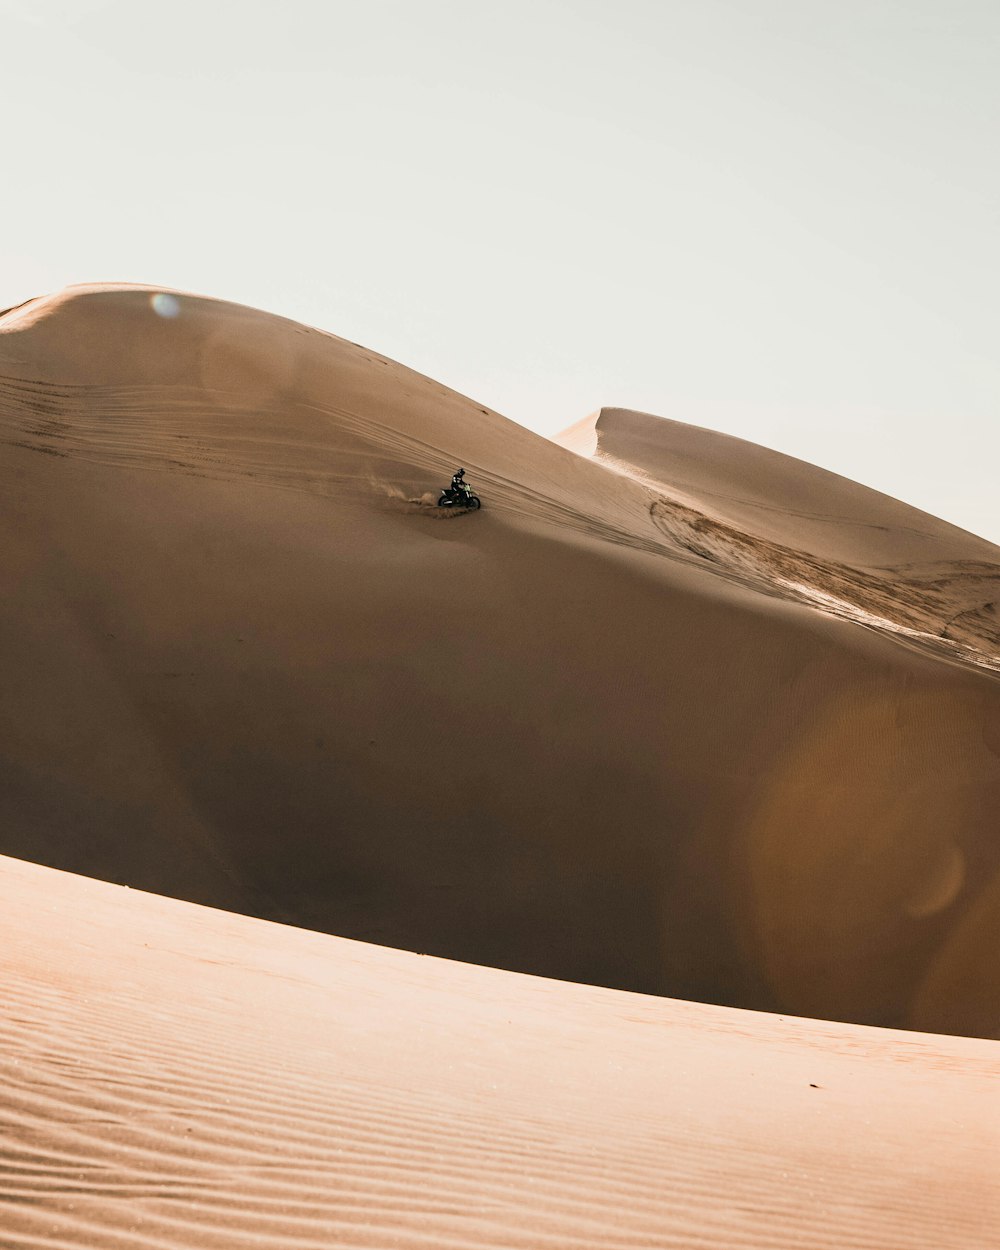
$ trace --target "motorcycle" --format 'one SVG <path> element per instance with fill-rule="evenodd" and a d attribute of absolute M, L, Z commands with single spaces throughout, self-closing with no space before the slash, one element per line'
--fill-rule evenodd
<path fill-rule="evenodd" d="M 479 498 L 469 487 L 459 490 L 449 487 L 443 491 L 438 500 L 438 507 L 457 507 L 475 511 L 481 508 L 481 502 Z"/>

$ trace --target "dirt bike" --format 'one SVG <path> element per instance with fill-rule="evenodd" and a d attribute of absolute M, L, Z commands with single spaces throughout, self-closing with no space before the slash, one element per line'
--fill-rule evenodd
<path fill-rule="evenodd" d="M 475 511 L 481 507 L 481 500 L 468 486 L 460 490 L 449 487 L 443 491 L 438 500 L 438 507 L 457 507 Z"/>

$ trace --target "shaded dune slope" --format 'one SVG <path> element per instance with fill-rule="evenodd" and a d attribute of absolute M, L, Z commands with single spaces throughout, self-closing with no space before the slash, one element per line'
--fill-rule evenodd
<path fill-rule="evenodd" d="M 1000 884 L 1000 692 L 984 637 L 945 638 L 871 614 L 861 621 L 685 548 L 665 520 L 679 496 L 542 439 L 429 380 L 346 341 L 238 306 L 181 295 L 159 316 L 146 289 L 78 288 L 0 317 L 0 521 L 3 525 L 0 851 L 133 886 L 366 940 L 578 981 L 841 1019 L 994 1036 L 1000 1029 Z M 477 517 L 441 516 L 431 503 L 454 464 L 463 463 L 487 504 Z M 990 560 L 959 545 L 919 555 L 937 561 Z M 788 532 L 772 529 L 758 538 L 790 548 Z M 845 561 L 848 549 L 825 547 L 821 559 Z M 682 506 L 710 515 L 692 489 Z"/>
<path fill-rule="evenodd" d="M 5 1010 L 0 1017 L 4 1149 L 0 1165 L 0 1226 L 4 1246 L 229 1250 L 255 1245 L 294 1250 L 375 1247 L 656 1247 L 763 1250 L 803 1247 L 958 1250 L 990 1244 L 1000 1216 L 995 1162 L 1000 1145 L 996 1043 L 795 1020 L 565 984 L 431 959 L 268 924 L 0 858 L 0 942 Z"/>

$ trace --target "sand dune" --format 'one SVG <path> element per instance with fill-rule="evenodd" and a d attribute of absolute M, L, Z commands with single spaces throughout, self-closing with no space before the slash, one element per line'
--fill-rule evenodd
<path fill-rule="evenodd" d="M 75 288 L 0 317 L 0 508 L 6 537 L 0 621 L 5 689 L 0 711 L 0 851 L 56 867 L 340 935 L 574 981 L 842 1020 L 991 1036 L 1000 1035 L 1000 851 L 995 822 L 1000 774 L 1000 690 L 989 618 L 997 549 L 856 486 L 739 442 L 671 426 L 665 443 L 649 417 L 603 415 L 597 429 L 608 455 L 583 458 L 364 348 L 237 305 L 137 288 Z M 477 517 L 441 517 L 432 499 L 458 462 L 487 502 Z M 933 575 L 922 602 L 889 593 L 904 563 L 914 584 Z M 946 625 L 949 597 L 979 606 Z"/>
<path fill-rule="evenodd" d="M 862 624 L 896 631 L 946 655 L 957 650 L 966 661 L 995 667 L 1000 640 L 1000 552 L 988 542 L 896 500 L 824 470 L 733 437 L 636 412 L 607 408 L 569 428 L 556 441 L 651 486 L 665 496 L 653 504 L 653 515 L 665 535 L 694 558 L 716 563 L 719 573 L 798 602 L 807 602 Z"/>
<path fill-rule="evenodd" d="M 869 1023 L 1000 1037 L 1000 729 L 999 550 L 902 504 L 764 449 L 644 415 L 607 409 L 554 444 L 362 347 L 250 309 L 156 289 L 87 286 L 0 314 L 0 675 L 0 853 L 0 907 L 2 1118 L 0 1244 L 14 1248 L 457 1247 L 960 1248 L 990 1245 L 1000 1218 L 997 1042 L 866 1027 Z M 486 502 L 475 517 L 437 511 L 435 493 L 461 461 Z"/>
<path fill-rule="evenodd" d="M 832 560 L 873 567 L 938 562 L 980 561 L 997 564 L 998 550 L 993 544 L 899 501 L 813 465 L 732 436 L 639 412 L 607 407 L 564 432 L 557 441 L 585 455 L 595 455 L 628 471 L 639 471 L 660 489 L 669 487 L 670 495 L 749 533 Z"/>
<path fill-rule="evenodd" d="M 713 1247 L 966 1248 L 991 1245 L 1000 1217 L 997 1044 L 781 1018 L 547 981 L 357 944 L 150 896 L 4 859 L 0 863 L 0 925 L 5 1007 L 0 1024 L 4 1127 L 0 1220 L 4 1247 L 107 1248 L 380 1247 Z"/>

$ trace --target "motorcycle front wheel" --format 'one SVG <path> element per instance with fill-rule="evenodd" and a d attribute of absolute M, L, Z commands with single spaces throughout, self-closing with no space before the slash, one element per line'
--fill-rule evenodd
<path fill-rule="evenodd" d="M 481 500 L 477 497 L 473 496 L 468 499 L 466 506 L 471 510 L 478 510 L 481 506 Z"/>

